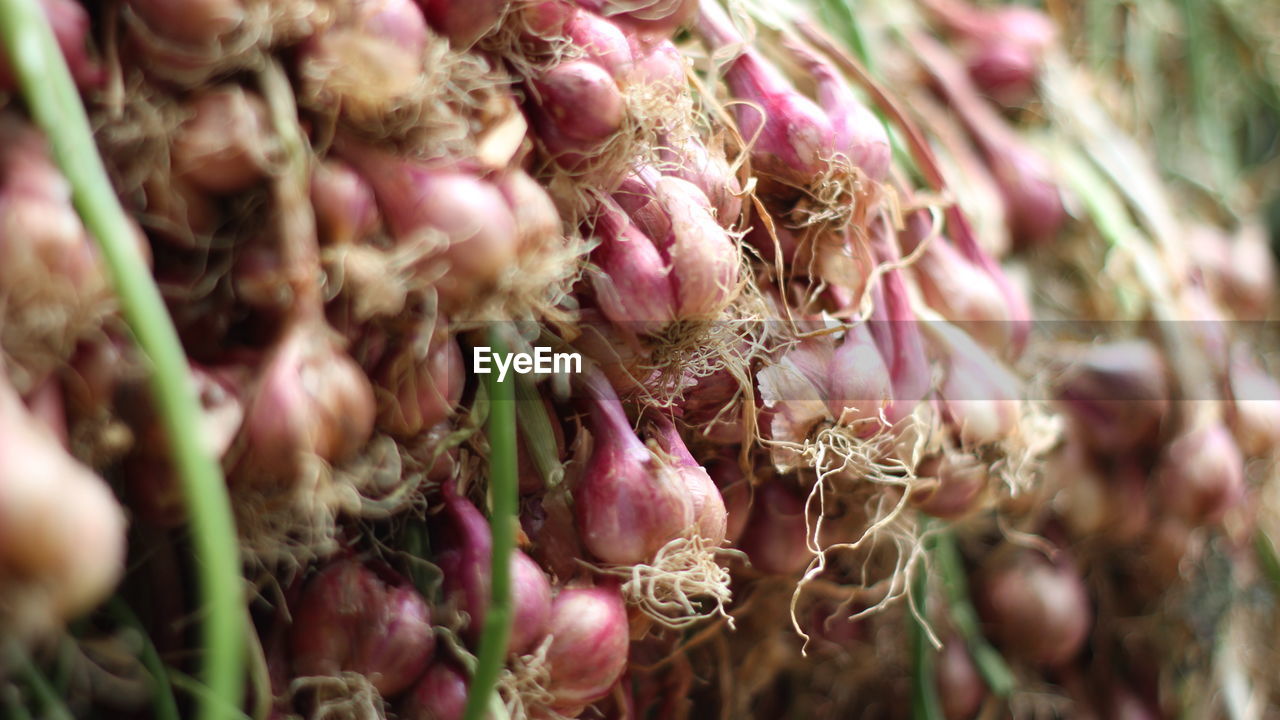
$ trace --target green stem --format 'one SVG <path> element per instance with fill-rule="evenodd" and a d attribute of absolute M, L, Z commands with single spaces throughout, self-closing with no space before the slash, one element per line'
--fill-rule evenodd
<path fill-rule="evenodd" d="M 492 508 L 490 520 L 492 538 L 491 595 L 480 640 L 476 668 L 471 681 L 465 712 L 465 720 L 481 720 L 490 706 L 499 675 L 505 663 L 511 626 L 511 593 L 510 560 L 515 542 L 517 509 L 515 390 L 516 381 L 512 378 L 499 382 L 496 374 L 490 373 L 485 381 L 490 403 L 488 422 L 490 489 Z M 490 332 L 490 345 L 496 353 L 505 353 L 507 345 L 496 325 Z"/>
<path fill-rule="evenodd" d="M 563 476 L 563 470 L 558 455 L 558 446 L 552 425 L 541 396 L 533 383 L 524 376 L 517 376 L 515 387 L 515 396 L 518 403 L 516 409 L 519 430 L 524 438 L 524 446 L 529 453 L 547 488 L 553 487 L 559 483 Z"/>
<path fill-rule="evenodd" d="M 936 535 L 933 558 L 942 581 L 952 623 L 963 639 L 974 663 L 992 693 L 999 697 L 1007 697 L 1015 690 L 1016 679 L 1001 655 L 986 639 L 982 633 L 977 613 L 971 603 L 967 580 L 958 548 L 953 534 L 949 531 L 941 531 Z"/>
<path fill-rule="evenodd" d="M 1212 62 L 1221 50 L 1215 46 L 1214 33 L 1208 30 L 1214 20 L 1211 4 L 1197 0 L 1182 0 L 1181 4 L 1184 20 L 1184 38 L 1188 70 L 1190 75 L 1192 114 L 1212 176 L 1212 191 L 1220 196 L 1227 191 L 1235 177 L 1231 138 L 1220 117 L 1220 104 L 1213 91 L 1214 84 L 1219 82 Z"/>
<path fill-rule="evenodd" d="M 829 21 L 838 26 L 837 32 L 858 59 L 870 70 L 874 70 L 874 59 L 870 56 L 862 30 L 850 0 L 823 0 L 819 6 L 821 13 Z"/>
<path fill-rule="evenodd" d="M 10 684 L 0 688 L 4 698 L 3 705 L 8 714 L 5 717 L 11 718 L 11 720 L 33 720 L 32 716 L 26 707 L 21 692 L 17 686 Z"/>
<path fill-rule="evenodd" d="M 1273 586 L 1273 591 L 1280 595 L 1280 551 L 1267 533 L 1260 530 L 1255 535 L 1255 548 L 1264 574 Z"/>
<path fill-rule="evenodd" d="M 135 629 L 142 640 L 140 651 L 140 658 L 144 666 L 151 675 L 153 684 L 153 716 L 158 720 L 180 720 L 181 716 L 173 692 L 168 670 L 138 617 L 121 598 L 115 596 L 108 604 L 109 611 L 121 624 Z"/>
<path fill-rule="evenodd" d="M 922 560 L 912 580 L 912 599 L 918 614 L 910 614 L 908 630 L 911 659 L 912 681 L 911 699 L 913 720 L 942 720 L 943 715 L 935 681 L 934 664 L 935 651 L 921 618 L 927 617 L 928 574 Z"/>
<path fill-rule="evenodd" d="M 209 688 L 198 680 L 175 669 L 170 669 L 170 678 L 174 687 L 200 702 L 206 705 L 215 706 L 219 712 L 223 713 L 223 717 L 233 720 L 254 720 L 240 708 L 228 705 L 220 698 L 213 695 Z"/>
<path fill-rule="evenodd" d="M 18 674 L 29 687 L 42 706 L 44 711 L 42 716 L 51 720 L 74 720 L 73 716 L 62 701 L 48 680 L 34 663 L 24 648 L 17 639 L 11 637 L 4 641 L 6 654 L 11 665 L 16 669 Z"/>
<path fill-rule="evenodd" d="M 46 134 L 54 157 L 72 187 L 74 202 L 88 230 L 97 238 L 123 312 L 140 347 L 152 364 L 151 386 L 169 443 L 190 519 L 205 619 L 202 638 L 205 652 L 202 678 L 216 702 L 201 702 L 195 717 L 205 720 L 228 717 L 227 708 L 239 708 L 243 693 L 243 651 L 244 617 L 237 538 L 230 502 L 219 466 L 202 447 L 198 433 L 200 410 L 185 355 L 161 296 L 135 242 L 135 232 L 117 198 L 95 146 L 89 122 L 69 72 L 38 0 L 0 0 L 0 37 L 33 118 Z"/>

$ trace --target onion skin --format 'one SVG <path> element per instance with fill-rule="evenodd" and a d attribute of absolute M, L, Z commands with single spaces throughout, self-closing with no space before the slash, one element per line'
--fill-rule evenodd
<path fill-rule="evenodd" d="M 713 153 L 695 136 L 690 136 L 678 147 L 673 148 L 664 143 L 658 149 L 664 173 L 688 181 L 699 188 L 714 208 L 716 219 L 722 227 L 732 228 L 740 218 L 743 204 L 740 184 L 722 155 Z"/>
<path fill-rule="evenodd" d="M 807 440 L 814 427 L 831 419 L 830 398 L 831 371 L 834 349 L 829 335 L 804 339 L 789 348 L 777 362 L 761 369 L 758 375 L 759 393 L 765 409 L 760 418 L 771 440 L 799 442 Z"/>
<path fill-rule="evenodd" d="M 342 6 L 335 14 L 335 21 L 305 41 L 298 51 L 299 96 L 301 104 L 330 113 L 336 111 L 343 122 L 373 135 L 385 134 L 388 120 L 404 106 L 420 102 L 423 60 L 433 39 L 421 10 L 412 0 L 363 0 Z"/>
<path fill-rule="evenodd" d="M 468 48 L 498 25 L 506 12 L 508 3 L 503 0 L 417 0 L 432 28 L 449 38 L 451 45 L 458 50 Z"/>
<path fill-rule="evenodd" d="M 317 232 L 321 246 L 349 245 L 365 240 L 375 232 L 380 222 L 373 190 L 360 174 L 345 162 L 335 159 L 328 159 L 315 165 L 311 182 L 310 195 L 315 214 Z"/>
<path fill-rule="evenodd" d="M 888 368 L 865 323 L 860 323 L 846 331 L 845 337 L 837 348 L 831 360 L 828 408 L 834 418 L 843 423 L 854 425 L 872 435 L 879 430 L 881 413 L 892 401 L 892 381 Z"/>
<path fill-rule="evenodd" d="M 243 0 L 195 0 L 179 2 L 168 0 L 127 0 L 128 8 L 142 20 L 150 31 L 168 40 L 182 44 L 207 46 L 216 43 L 230 34 L 244 23 L 246 15 Z"/>
<path fill-rule="evenodd" d="M 1074 430 L 1089 447 L 1100 452 L 1117 455 L 1146 447 L 1157 441 L 1161 426 L 1170 408 L 1170 388 L 1167 368 L 1159 351 L 1149 341 L 1134 339 L 1085 348 L 1073 361 L 1056 384 L 1055 393 L 1059 405 L 1070 419 Z"/>
<path fill-rule="evenodd" d="M 468 677 L 451 662 L 439 661 L 432 665 L 416 683 L 401 705 L 398 717 L 404 720 L 462 720 L 465 711 L 469 682 Z"/>
<path fill-rule="evenodd" d="M 947 370 L 939 394 L 946 418 L 966 446 L 972 447 L 995 443 L 1011 436 L 1019 421 L 1021 409 L 1021 382 L 1011 371 L 992 357 L 967 335 L 956 327 L 937 322 L 927 325 L 937 341 L 937 350 L 944 356 Z"/>
<path fill-rule="evenodd" d="M 1175 515 L 1195 525 L 1208 525 L 1220 521 L 1227 511 L 1239 503 L 1244 496 L 1245 488 L 1243 456 L 1227 428 L 1219 422 L 1210 422 L 1183 433 L 1168 445 L 1156 471 L 1161 490 L 1160 499 Z"/>
<path fill-rule="evenodd" d="M 447 491 L 445 504 L 446 526 L 439 531 L 433 546 L 440 549 L 436 561 L 444 575 L 444 594 L 457 600 L 459 609 L 467 613 L 471 619 L 465 631 L 472 644 L 478 641 L 490 595 L 490 572 L 492 543 L 489 524 L 477 508 L 468 501 Z M 552 599 L 549 582 L 537 564 L 520 550 L 515 550 L 511 560 L 513 624 L 507 652 L 514 654 L 522 654 L 531 650 L 545 637 L 551 612 Z"/>
<path fill-rule="evenodd" d="M 329 464 L 338 464 L 349 459 L 369 440 L 374 426 L 375 404 L 372 389 L 362 369 L 336 345 L 326 329 L 303 323 L 291 329 L 279 342 L 265 363 L 265 367 L 246 409 L 242 435 L 247 446 L 233 475 L 251 483 L 292 485 L 307 454 L 315 455 Z"/>
<path fill-rule="evenodd" d="M 984 9 L 954 0 L 930 0 L 926 5 L 942 23 L 958 36 L 962 45 L 968 48 L 968 75 L 981 90 L 1005 105 L 1018 105 L 1030 98 L 1036 87 L 1044 54 L 1056 38 L 1056 29 L 1051 19 L 1042 12 L 1028 7 L 1006 6 Z"/>
<path fill-rule="evenodd" d="M 576 48 L 582 50 L 586 59 L 604 69 L 618 82 L 625 81 L 631 74 L 633 67 L 632 49 L 626 34 L 614 23 L 591 12 L 580 9 L 572 14 L 563 27 L 563 32 Z"/>
<path fill-rule="evenodd" d="M 685 534 L 695 523 L 693 502 L 687 484 L 678 471 L 658 459 L 634 434 L 616 394 L 601 373 L 590 373 L 583 382 L 591 412 L 590 429 L 595 444 L 580 484 L 574 491 L 576 520 L 583 544 L 594 556 L 608 563 L 633 564 L 647 562 L 668 542 Z"/>
<path fill-rule="evenodd" d="M 554 696 L 556 708 L 574 709 L 604 697 L 617 681 L 626 667 L 629 647 L 628 627 L 626 609 L 619 591 L 613 587 L 600 586 L 588 588 L 570 588 L 561 590 L 554 600 L 550 624 L 550 633 L 553 638 L 547 654 L 551 675 L 546 689 Z"/>
<path fill-rule="evenodd" d="M 921 477 L 929 477 L 931 472 L 937 483 L 928 493 L 918 498 L 913 495 L 912 502 L 919 510 L 934 517 L 949 519 L 961 517 L 976 509 L 988 482 L 988 473 L 986 465 L 973 455 L 958 453 L 948 453 L 939 460 L 929 463 L 922 463 L 922 467 L 917 468 L 917 474 Z"/>
<path fill-rule="evenodd" d="M 675 296 L 675 320 L 711 320 L 717 318 L 737 294 L 740 260 L 736 244 L 715 219 L 713 208 L 704 193 L 694 184 L 677 177 L 661 175 L 653 167 L 643 166 L 624 179 L 612 198 L 625 209 L 638 229 L 652 240 L 670 271 L 670 283 Z"/>
<path fill-rule="evenodd" d="M 670 279 L 670 270 L 654 243 L 631 222 L 616 204 L 609 200 L 603 200 L 592 233 L 600 239 L 600 245 L 591 253 L 591 261 L 601 272 L 592 276 L 592 283 L 601 312 L 611 321 L 628 332 L 644 334 L 658 331 L 675 320 L 677 311 L 675 292 Z"/>
<path fill-rule="evenodd" d="M 931 239 L 927 248 L 911 267 L 926 302 L 950 321 L 958 325 L 989 348 L 999 349 L 1010 341 L 1011 314 L 1005 294 L 984 268 L 966 258 L 947 238 L 940 235 Z M 914 252 L 930 235 L 933 229 L 930 216 L 925 212 L 915 212 L 907 218 L 907 227 L 901 235 L 906 253 Z"/>
<path fill-rule="evenodd" d="M 655 186 L 663 174 L 655 167 L 648 164 L 642 164 L 633 168 L 632 172 L 623 178 L 618 187 L 612 194 L 612 200 L 620 207 L 643 234 L 654 241 L 655 247 L 664 241 L 671 234 L 671 217 L 659 202 L 656 195 Z"/>
<path fill-rule="evenodd" d="M 451 313 L 474 302 L 476 298 L 500 283 L 515 264 L 519 240 L 516 222 L 502 193 L 491 184 L 471 174 L 456 170 L 434 168 L 426 164 L 393 156 L 380 150 L 348 142 L 342 146 L 342 156 L 355 167 L 372 186 L 383 216 L 393 237 L 401 244 L 424 242 L 423 233 L 438 232 L 446 241 L 443 248 L 425 264 L 438 259 L 448 270 L 435 282 L 443 310 Z"/>
<path fill-rule="evenodd" d="M 515 222 L 519 247 L 522 254 L 532 254 L 551 247 L 562 239 L 561 220 L 557 208 L 545 189 L 527 173 L 518 169 L 512 169 L 499 177 L 494 181 L 507 202 Z"/>
<path fill-rule="evenodd" d="M 793 489 L 778 480 L 765 483 L 758 488 L 748 524 L 750 531 L 744 532 L 738 543 L 739 548 L 746 552 L 753 567 L 762 572 L 779 575 L 794 575 L 804 570 L 812 560 L 814 554 L 808 549 L 805 501 Z"/>
<path fill-rule="evenodd" d="M 982 47 L 972 54 L 967 62 L 968 74 L 978 88 L 1004 105 L 1013 106 L 1033 95 L 1039 70 L 1040 59 L 1017 44 L 1002 42 Z"/>
<path fill-rule="evenodd" d="M 209 193 L 228 194 L 246 190 L 266 177 L 266 159 L 270 122 L 267 106 L 260 96 L 233 85 L 222 85 L 205 90 L 187 102 L 186 107 L 192 115 L 180 128 L 172 143 L 171 154 L 175 174 Z"/>
<path fill-rule="evenodd" d="M 622 126 L 625 114 L 625 104 L 620 89 L 607 69 L 589 60 L 570 60 L 555 66 L 533 80 L 532 85 L 536 98 L 538 115 L 545 118 L 565 138 L 583 143 L 598 143 L 617 133 Z"/>
<path fill-rule="evenodd" d="M 1231 398 L 1229 413 L 1230 427 L 1241 450 L 1249 457 L 1263 457 L 1273 454 L 1280 445 L 1280 382 L 1266 373 L 1243 352 L 1236 352 L 1233 357 L 1229 379 Z"/>
<path fill-rule="evenodd" d="M 460 402 L 465 383 L 465 367 L 461 349 L 456 339 L 442 329 L 435 333 L 424 350 L 414 341 L 386 356 L 375 374 L 378 398 L 377 426 L 396 437 L 411 438 L 438 424 L 451 416 Z"/>
<path fill-rule="evenodd" d="M 836 155 L 835 131 L 825 111 L 794 88 L 782 73 L 747 43 L 716 0 L 701 0 L 698 30 L 712 48 L 746 48 L 724 68 L 724 79 L 734 97 L 749 104 L 734 104 L 733 110 L 741 136 L 749 142 L 755 140 L 752 150 L 752 169 L 787 184 L 804 187 L 814 184 L 830 169 L 829 159 Z"/>
<path fill-rule="evenodd" d="M 1017 549 L 994 557 L 979 572 L 975 580 L 975 595 L 979 611 L 988 627 L 990 635 L 1013 655 L 1041 667 L 1060 667 L 1072 660 L 1084 646 L 1093 622 L 1093 614 L 1085 586 L 1072 562 L 1064 556 L 1052 563 L 1036 551 Z"/>
<path fill-rule="evenodd" d="M 697 12 L 698 0 L 650 0 L 643 4 L 620 0 L 576 0 L 579 5 L 624 26 L 638 34 L 650 37 L 668 39 L 682 27 L 690 23 Z"/>
<path fill-rule="evenodd" d="M 673 93 L 686 93 L 687 73 L 687 62 L 683 54 L 670 40 L 664 39 L 655 43 L 647 43 L 645 36 L 632 35 L 627 38 L 631 45 L 633 64 L 633 70 L 629 80 L 633 83 L 663 88 Z"/>
<path fill-rule="evenodd" d="M 803 186 L 815 183 L 828 169 L 828 158 L 832 157 L 835 145 L 834 129 L 826 115 L 816 104 L 786 85 L 780 73 L 752 50 L 748 50 L 726 69 L 726 80 L 736 99 L 758 103 L 764 110 L 764 115 L 754 108 L 739 104 L 733 106 L 741 132 L 745 138 L 758 137 L 752 149 L 753 168 L 787 183 Z"/>
<path fill-rule="evenodd" d="M 126 517 L 106 482 L 66 453 L 57 438 L 32 417 L 7 379 L 0 373 L 0 457 L 5 459 L 0 465 L 0 585 L 0 627 L 19 635 L 39 635 L 89 610 L 107 598 L 125 572 Z"/>
<path fill-rule="evenodd" d="M 382 696 L 391 696 L 409 688 L 428 666 L 435 648 L 430 609 L 420 595 L 411 586 L 390 584 L 356 560 L 341 560 L 330 565 L 310 580 L 294 613 L 290 640 L 293 670 L 297 676 L 336 675 L 343 671 L 364 674 Z"/>
<path fill-rule="evenodd" d="M 987 145 L 987 158 L 994 178 L 1004 197 L 1012 236 L 1028 247 L 1043 245 L 1052 242 L 1066 222 L 1067 216 L 1061 196 L 1061 191 L 1053 176 L 1053 168 L 1045 158 L 1020 142 L 1012 145 L 1001 139 L 993 139 Z"/>
<path fill-rule="evenodd" d="M 710 203 L 698 187 L 680 178 L 661 176 L 654 183 L 655 199 L 670 220 L 670 233 L 657 243 L 672 270 L 672 279 L 677 301 L 677 319 L 682 320 L 711 320 L 716 318 L 737 295 L 740 263 L 737 247 L 715 219 Z"/>
<path fill-rule="evenodd" d="M 900 269 L 893 269 L 884 275 L 880 284 L 872 288 L 873 302 L 873 314 L 869 329 L 888 367 L 892 383 L 892 401 L 886 409 L 886 419 L 895 426 L 914 412 L 918 406 L 928 398 L 932 390 L 932 370 L 927 357 L 920 323 L 912 307 L 906 283 Z M 880 235 L 873 234 L 878 262 L 899 260 L 896 249 Z"/>
<path fill-rule="evenodd" d="M 719 489 L 706 470 L 693 457 L 671 421 L 663 415 L 657 415 L 651 423 L 650 435 L 661 449 L 670 459 L 673 467 L 687 485 L 693 505 L 693 511 L 699 534 L 709 543 L 714 546 L 722 545 L 726 537 L 728 518 L 725 503 Z"/>
<path fill-rule="evenodd" d="M 968 720 L 976 716 L 988 693 L 987 688 L 971 658 L 965 644 L 958 638 L 954 638 L 944 644 L 937 658 L 935 671 L 938 694 L 941 701 L 943 717 L 947 720 Z"/>
<path fill-rule="evenodd" d="M 1066 222 L 1067 215 L 1052 167 L 1047 160 L 1029 145 L 981 96 L 956 58 L 932 38 L 921 35 L 912 39 L 913 45 L 935 80 L 935 84 L 964 123 L 987 163 L 1003 197 L 1012 240 L 1024 249 L 1051 243 Z"/>
<path fill-rule="evenodd" d="M 891 159 L 890 141 L 885 126 L 866 105 L 859 100 L 834 66 L 808 47 L 797 42 L 787 42 L 787 47 L 813 79 L 817 88 L 818 103 L 831 120 L 834 133 L 835 147 L 851 165 L 859 169 L 872 182 L 882 182 L 887 178 Z"/>

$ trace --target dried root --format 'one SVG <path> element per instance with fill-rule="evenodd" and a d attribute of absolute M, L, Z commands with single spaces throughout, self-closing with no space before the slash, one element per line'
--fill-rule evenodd
<path fill-rule="evenodd" d="M 683 629 L 717 615 L 727 618 L 731 627 L 734 619 L 725 612 L 725 606 L 732 601 L 729 570 L 718 562 L 718 557 L 741 557 L 740 551 L 712 546 L 693 529 L 686 536 L 674 539 L 661 548 L 650 563 L 622 566 L 607 566 L 596 568 L 599 572 L 624 579 L 621 590 L 628 603 L 637 607 L 660 626 L 676 629 Z M 708 607 L 702 601 L 711 601 Z"/>
<path fill-rule="evenodd" d="M 296 678 L 291 683 L 288 690 L 289 697 L 294 706 L 304 705 L 308 707 L 307 720 L 386 720 L 386 706 L 381 696 L 365 675 L 352 672 L 344 672 L 336 676 L 313 676 Z"/>

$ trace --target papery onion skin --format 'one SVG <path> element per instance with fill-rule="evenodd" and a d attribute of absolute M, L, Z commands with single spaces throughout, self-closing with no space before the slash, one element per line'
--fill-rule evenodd
<path fill-rule="evenodd" d="M 564 26 L 563 33 L 572 42 L 575 47 L 583 52 L 586 59 L 606 70 L 616 81 L 623 81 L 629 77 L 633 68 L 632 50 L 627 36 L 615 23 L 583 9 L 572 14 Z"/>
<path fill-rule="evenodd" d="M 224 194 L 244 191 L 266 177 L 270 122 L 265 101 L 257 95 L 234 85 L 222 85 L 205 90 L 188 101 L 186 106 L 191 116 L 180 128 L 174 139 L 171 151 L 175 174 L 212 193 Z"/>
<path fill-rule="evenodd" d="M 308 455 L 313 455 L 332 465 L 350 459 L 367 441 L 373 432 L 375 410 L 373 391 L 363 370 L 335 344 L 327 329 L 304 324 L 292 329 L 280 340 L 266 360 L 263 371 L 247 404 L 242 432 L 245 444 L 244 453 L 232 474 L 232 480 L 288 487 L 296 481 Z"/>
<path fill-rule="evenodd" d="M 892 400 L 892 381 L 888 368 L 865 323 L 860 323 L 846 331 L 846 336 L 836 349 L 831 361 L 828 406 L 833 418 L 852 425 L 868 434 L 873 434 L 881 427 L 880 416 Z"/>
<path fill-rule="evenodd" d="M 128 8 L 145 22 L 148 29 L 166 39 L 174 42 L 195 45 L 210 45 L 224 38 L 243 24 L 246 18 L 246 11 L 243 0 L 199 0 L 179 2 L 168 0 L 127 0 Z"/>
<path fill-rule="evenodd" d="M 697 137 L 691 136 L 678 147 L 669 147 L 665 144 L 658 149 L 664 172 L 692 183 L 700 189 L 715 209 L 717 221 L 724 227 L 729 228 L 734 226 L 741 216 L 743 204 L 741 186 L 726 160 L 720 155 L 713 153 Z"/>
<path fill-rule="evenodd" d="M 651 239 L 638 229 L 611 200 L 601 202 L 600 211 L 592 231 L 601 243 L 592 253 L 591 261 L 601 272 L 591 277 L 600 311 L 627 333 L 655 333 L 675 321 L 677 310 L 675 292 L 670 280 L 670 269 Z"/>
<path fill-rule="evenodd" d="M 882 182 L 887 178 L 892 158 L 888 134 L 884 125 L 867 106 L 858 99 L 833 65 L 808 47 L 797 42 L 788 42 L 788 48 L 813 79 L 816 85 L 819 105 L 826 111 L 832 123 L 836 148 L 852 166 L 858 168 L 871 182 Z"/>
<path fill-rule="evenodd" d="M 441 530 L 433 544 L 439 551 L 436 561 L 444 575 L 444 590 L 470 618 L 465 635 L 473 642 L 477 641 L 483 625 L 490 594 L 490 571 L 492 544 L 489 524 L 474 505 L 465 499 L 450 495 L 445 501 L 447 526 Z M 546 634 L 552 606 L 551 589 L 546 576 L 533 560 L 517 548 L 511 558 L 512 595 L 511 603 L 513 619 L 512 631 L 508 644 L 508 652 L 520 655 L 533 649 Z"/>
<path fill-rule="evenodd" d="M 1242 500 L 1245 492 L 1244 459 L 1228 429 L 1222 423 L 1210 422 L 1182 433 L 1166 447 L 1157 474 L 1161 490 L 1160 501 L 1177 516 L 1195 525 L 1206 525 L 1218 522 L 1228 511 Z"/>
<path fill-rule="evenodd" d="M 532 84 L 539 115 L 567 139 L 587 143 L 598 143 L 617 133 L 622 126 L 625 116 L 625 100 L 610 72 L 596 63 L 586 60 L 571 60 L 559 64 L 534 79 Z"/>
<path fill-rule="evenodd" d="M 988 483 L 988 471 L 986 465 L 974 456 L 960 453 L 950 453 L 933 463 L 924 463 L 916 472 L 922 477 L 929 477 L 931 472 L 938 484 L 919 499 L 913 496 L 912 503 L 927 515 L 947 519 L 962 517 L 975 509 Z"/>
<path fill-rule="evenodd" d="M 582 480 L 574 492 L 576 520 L 584 546 L 596 557 L 609 563 L 630 564 L 647 562 L 670 541 L 685 534 L 695 524 L 693 501 L 686 484 L 677 471 L 665 464 L 635 436 L 616 394 L 602 375 L 593 372 L 584 381 L 591 413 L 590 425 L 594 446 Z"/>
<path fill-rule="evenodd" d="M 1010 653 L 1031 663 L 1045 667 L 1059 667 L 1071 661 L 1083 648 L 1093 623 L 1093 610 L 1084 584 L 1072 562 L 1064 556 L 1052 563 L 1036 551 L 1020 549 L 992 559 L 975 577 L 975 593 L 978 608 L 993 637 Z"/>
<path fill-rule="evenodd" d="M 691 22 L 697 11 L 698 0 L 651 0 L 641 3 L 629 2 L 625 0 L 577 0 L 578 4 L 614 21 L 641 35 L 657 38 L 670 38 L 677 30 Z"/>
<path fill-rule="evenodd" d="M 310 195 L 316 218 L 317 233 L 322 246 L 329 246 L 353 244 L 364 240 L 374 233 L 380 221 L 372 189 L 362 176 L 345 162 L 332 158 L 316 164 L 312 176 Z"/>
<path fill-rule="evenodd" d="M 946 642 L 937 658 L 936 669 L 936 679 L 943 716 L 947 720 L 968 720 L 975 717 L 988 693 L 987 688 L 971 658 L 967 646 L 958 638 L 953 638 Z"/>
<path fill-rule="evenodd" d="M 408 584 L 392 585 L 356 560 L 346 559 L 331 564 L 309 581 L 294 612 L 290 640 L 294 673 L 300 676 L 334 675 L 347 671 L 363 674 L 382 696 L 391 696 L 409 688 L 428 666 L 436 647 L 430 609 L 423 598 Z"/>
<path fill-rule="evenodd" d="M 461 349 L 456 339 L 442 330 L 431 339 L 424 350 L 415 343 L 410 343 L 388 355 L 375 374 L 379 394 L 377 426 L 397 437 L 408 438 L 413 437 L 445 420 L 453 413 L 461 399 L 465 383 L 465 367 Z"/>
<path fill-rule="evenodd" d="M 711 320 L 717 318 L 737 295 L 740 261 L 737 246 L 716 220 L 708 200 L 697 186 L 679 178 L 662 176 L 654 184 L 655 199 L 670 219 L 671 232 L 665 239 L 655 239 L 672 269 L 672 279 L 677 301 L 677 316 L 679 320 Z"/>
<path fill-rule="evenodd" d="M 1056 384 L 1055 394 L 1061 407 L 1081 439 L 1090 447 L 1101 452 L 1116 455 L 1142 449 L 1156 442 L 1170 407 L 1170 385 L 1167 367 L 1157 348 L 1148 341 L 1135 339 L 1092 346 L 1084 349 L 1073 359 Z"/>
<path fill-rule="evenodd" d="M 693 457 L 671 421 L 659 415 L 652 424 L 652 436 L 663 451 L 671 458 L 673 466 L 684 480 L 691 496 L 695 520 L 699 532 L 703 539 L 713 546 L 721 545 L 726 538 L 728 517 L 723 496 L 707 471 Z"/>
<path fill-rule="evenodd" d="M 796 90 L 781 72 L 751 46 L 736 29 L 716 0 L 702 0 L 698 21 L 698 30 L 713 48 L 730 47 L 741 49 L 741 54 L 727 63 L 723 71 L 724 79 L 737 103 L 732 108 L 742 137 L 752 144 L 753 170 L 797 187 L 806 187 L 815 183 L 830 170 L 830 161 L 836 153 L 834 128 L 827 114 L 815 103 Z"/>
<path fill-rule="evenodd" d="M 452 46 L 458 49 L 465 49 L 497 27 L 507 10 L 509 4 L 500 0 L 417 0 L 432 27 L 450 39 Z"/>
<path fill-rule="evenodd" d="M 0 626 L 18 635 L 39 635 L 89 610 L 107 597 L 124 573 L 127 521 L 123 510 L 105 482 L 64 450 L 57 438 L 32 417 L 7 379 L 0 375 L 0 467 L 0 579 Z"/>
<path fill-rule="evenodd" d="M 347 140 L 342 143 L 341 155 L 359 171 L 373 188 L 381 212 L 393 237 L 401 245 L 420 246 L 431 252 L 420 263 L 434 280 L 443 311 L 452 313 L 476 302 L 476 298 L 498 286 L 514 268 L 520 240 L 515 219 L 501 191 L 489 182 L 460 169 L 434 166 L 420 161 L 397 157 L 385 151 Z"/>
<path fill-rule="evenodd" d="M 399 718 L 403 720 L 463 720 L 469 685 L 468 677 L 450 661 L 436 661 L 417 681 L 400 706 Z"/>
<path fill-rule="evenodd" d="M 737 544 L 748 556 L 753 567 L 765 573 L 781 575 L 793 575 L 805 569 L 814 557 L 808 547 L 805 502 L 794 490 L 778 480 L 763 484 L 757 489 L 748 526 Z"/>
<path fill-rule="evenodd" d="M 576 708 L 604 697 L 618 680 L 627 665 L 629 642 L 626 609 L 619 591 L 615 587 L 600 586 L 588 588 L 570 588 L 561 590 L 554 600 L 550 625 L 551 645 L 546 656 L 551 675 L 546 689 L 553 695 L 557 708 Z"/>

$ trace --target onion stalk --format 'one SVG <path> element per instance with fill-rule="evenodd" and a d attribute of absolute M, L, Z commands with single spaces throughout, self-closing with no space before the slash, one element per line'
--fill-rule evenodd
<path fill-rule="evenodd" d="M 230 502 L 220 468 L 203 446 L 199 435 L 200 407 L 176 331 L 135 239 L 134 230 L 115 194 L 95 145 L 89 122 L 65 62 L 37 0 L 0 0 L 0 38 L 34 120 L 47 134 L 54 157 L 73 188 L 73 198 L 85 224 L 100 244 L 126 319 L 154 369 L 151 380 L 191 520 L 202 597 L 204 658 L 201 678 L 209 693 L 197 699 L 195 717 L 205 720 L 235 716 L 243 698 L 245 629 L 237 538 Z"/>

